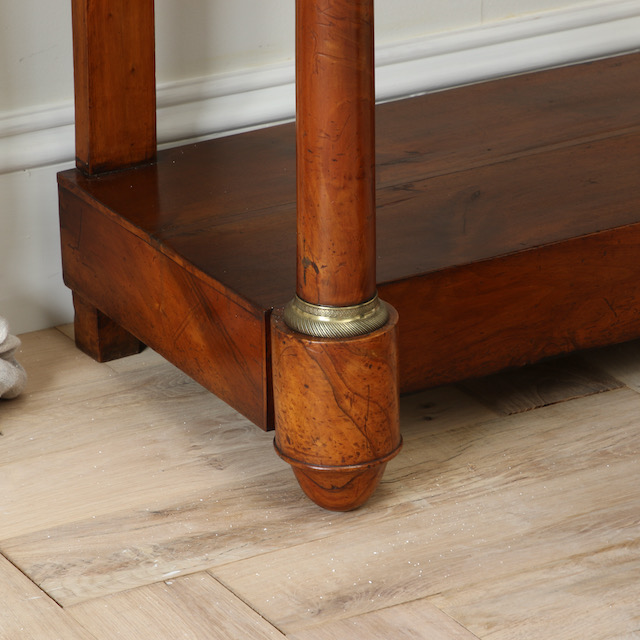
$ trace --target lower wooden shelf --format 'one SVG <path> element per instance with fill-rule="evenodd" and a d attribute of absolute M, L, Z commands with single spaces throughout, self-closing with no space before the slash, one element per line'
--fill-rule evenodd
<path fill-rule="evenodd" d="M 636 54 L 509 78 L 381 105 L 377 109 L 378 282 L 380 296 L 399 310 L 400 389 L 407 391 L 489 373 L 570 351 L 640 337 L 640 55 Z M 160 353 L 264 429 L 273 423 L 269 313 L 293 297 L 295 282 L 295 169 L 294 124 L 161 151 L 157 163 L 88 179 L 75 169 L 59 174 L 62 247 L 65 281 L 85 307 L 95 308 Z"/>

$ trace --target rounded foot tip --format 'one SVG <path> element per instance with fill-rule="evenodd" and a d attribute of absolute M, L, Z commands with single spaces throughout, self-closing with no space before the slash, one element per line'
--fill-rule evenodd
<path fill-rule="evenodd" d="M 366 502 L 376 489 L 384 472 L 387 462 L 362 469 L 353 470 L 304 467 L 292 467 L 300 486 L 306 495 L 319 506 L 325 509 L 333 511 L 348 511 L 355 510 Z"/>

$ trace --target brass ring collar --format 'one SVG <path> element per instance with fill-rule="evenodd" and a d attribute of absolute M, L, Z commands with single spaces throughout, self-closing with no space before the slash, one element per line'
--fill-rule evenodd
<path fill-rule="evenodd" d="M 386 324 L 389 314 L 386 304 L 379 299 L 377 293 L 372 299 L 361 304 L 350 306 L 328 306 L 311 304 L 301 299 L 297 296 L 286 305 L 284 311 L 284 320 L 288 327 L 297 332 L 314 337 L 329 338 L 344 338 L 367 334 L 380 328 Z"/>

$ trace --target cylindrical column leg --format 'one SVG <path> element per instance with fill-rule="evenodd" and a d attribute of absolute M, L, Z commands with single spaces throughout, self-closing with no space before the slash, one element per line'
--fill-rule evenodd
<path fill-rule="evenodd" d="M 401 442 L 398 423 L 396 330 L 397 312 L 379 300 L 376 293 L 375 182 L 373 0 L 297 0 L 296 16 L 297 152 L 297 294 L 283 311 L 274 311 L 272 325 L 272 360 L 277 452 L 291 464 L 303 490 L 322 507 L 338 510 L 350 510 L 362 504 L 376 488 L 388 460 L 398 452 Z"/>
<path fill-rule="evenodd" d="M 358 305 L 375 296 L 375 142 L 374 123 L 373 0 L 297 0 L 296 72 L 297 102 L 297 198 L 298 214 L 297 295 L 307 303 L 337 306 Z"/>
<path fill-rule="evenodd" d="M 287 307 L 285 319 L 289 326 L 303 333 L 334 337 L 366 332 L 382 326 L 386 320 L 386 308 L 376 296 L 375 162 L 375 102 L 373 0 L 296 0 L 296 39 L 297 251 L 297 272 L 296 295 Z M 323 319 L 331 316 L 334 306 L 349 312 L 350 318 L 344 316 L 329 329 Z"/>

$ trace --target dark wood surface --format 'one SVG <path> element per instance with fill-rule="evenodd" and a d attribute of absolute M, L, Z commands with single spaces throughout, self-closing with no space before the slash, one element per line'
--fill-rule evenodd
<path fill-rule="evenodd" d="M 401 315 L 400 336 L 401 389 L 407 391 L 484 375 L 504 369 L 532 363 L 553 355 L 630 340 L 640 335 L 640 296 L 638 256 L 640 245 L 640 225 L 630 225 L 470 264 L 442 270 L 380 287 L 381 296 L 395 306 Z"/>
<path fill-rule="evenodd" d="M 399 309 L 401 388 L 408 390 L 495 371 L 574 349 L 640 336 L 640 226 L 640 55 L 633 55 L 500 80 L 378 106 L 377 111 L 377 147 L 378 285 L 382 297 Z M 151 261 L 159 260 L 190 281 L 215 292 L 220 304 L 244 310 L 250 318 L 251 331 L 264 342 L 253 350 L 263 382 L 252 387 L 260 397 L 248 403 L 267 412 L 269 393 L 269 344 L 263 328 L 270 309 L 291 299 L 296 281 L 295 178 L 294 125 L 286 125 L 160 152 L 155 164 L 93 177 L 71 170 L 60 175 L 61 202 L 77 198 L 74 210 L 95 225 L 95 233 L 115 233 Z M 91 253 L 64 236 L 63 247 L 66 280 L 96 306 L 99 288 L 92 274 Z M 148 322 L 131 321 L 128 316 L 145 315 L 143 300 L 114 319 L 150 345 Z M 209 376 L 224 378 L 226 363 L 245 351 L 240 335 L 228 358 L 209 366 L 223 369 Z M 105 246 L 102 252 L 119 251 L 107 236 L 91 240 Z M 253 421 L 268 425 L 269 416 Z M 244 412 L 245 398 L 235 406 Z"/>
<path fill-rule="evenodd" d="M 378 257 L 379 283 L 478 260 L 635 221 L 638 208 L 637 174 L 640 130 L 640 61 L 632 56 L 626 66 L 615 59 L 578 67 L 586 95 L 570 93 L 565 89 L 571 68 L 539 74 L 550 79 L 546 100 L 540 96 L 546 86 L 527 75 L 380 106 L 378 110 Z M 295 149 L 293 125 L 287 125 L 161 152 L 157 164 L 89 179 L 71 171 L 61 175 L 63 185 L 86 192 L 87 196 L 122 216 L 122 223 L 143 237 L 152 236 L 179 260 L 184 257 L 205 273 L 218 279 L 256 305 L 267 306 L 290 299 L 295 265 Z M 458 124 L 457 134 L 445 139 L 438 124 L 447 115 Z M 534 104 L 524 121 L 526 110 L 514 96 L 534 85 L 529 95 Z M 570 131 L 560 95 L 575 109 Z M 487 138 L 489 130 L 495 133 L 495 144 L 489 152 L 476 138 Z M 609 102 L 609 111 L 593 97 L 594 85 Z M 248 257 L 262 265 L 258 273 L 243 267 Z M 501 114 L 495 114 L 496 92 L 505 96 Z M 504 113 L 509 97 L 515 103 L 513 116 Z M 536 112 L 545 102 L 555 104 L 553 109 Z M 390 146 L 396 150 L 395 165 L 388 158 Z"/>
<path fill-rule="evenodd" d="M 61 198 L 61 229 L 65 282 L 74 292 L 81 292 L 87 303 L 97 308 L 231 405 L 235 407 L 256 424 L 264 428 L 271 424 L 270 391 L 271 377 L 266 352 L 268 337 L 264 311 L 238 304 L 211 284 L 211 280 L 198 277 L 106 216 L 96 215 L 88 204 L 68 193 Z M 76 315 L 77 332 L 84 317 Z"/>

